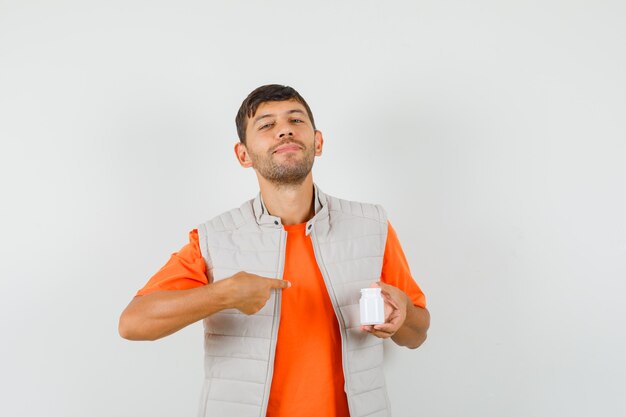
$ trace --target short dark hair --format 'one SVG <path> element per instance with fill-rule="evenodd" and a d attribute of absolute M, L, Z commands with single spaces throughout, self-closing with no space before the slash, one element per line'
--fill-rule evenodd
<path fill-rule="evenodd" d="M 247 119 L 253 116 L 256 112 L 258 108 L 262 103 L 272 101 L 281 101 L 294 100 L 302 104 L 305 108 L 314 130 L 315 126 L 313 115 L 309 106 L 302 96 L 292 87 L 275 84 L 269 84 L 257 88 L 248 95 L 241 105 L 236 116 L 235 122 L 236 122 L 237 133 L 241 143 L 245 144 L 246 140 L 246 135 Z"/>

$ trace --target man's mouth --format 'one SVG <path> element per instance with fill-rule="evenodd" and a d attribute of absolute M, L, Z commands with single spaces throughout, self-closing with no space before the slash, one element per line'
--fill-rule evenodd
<path fill-rule="evenodd" d="M 299 145 L 292 143 L 288 144 L 287 144 L 279 146 L 273 153 L 283 153 L 301 150 L 302 149 Z"/>

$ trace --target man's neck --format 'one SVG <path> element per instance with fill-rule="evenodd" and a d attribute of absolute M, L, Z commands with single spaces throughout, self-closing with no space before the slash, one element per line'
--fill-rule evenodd
<path fill-rule="evenodd" d="M 280 217 L 283 225 L 291 225 L 305 223 L 314 216 L 314 191 L 312 175 L 310 172 L 302 184 L 293 186 L 277 185 L 259 177 L 260 190 L 265 206 L 271 215 Z"/>

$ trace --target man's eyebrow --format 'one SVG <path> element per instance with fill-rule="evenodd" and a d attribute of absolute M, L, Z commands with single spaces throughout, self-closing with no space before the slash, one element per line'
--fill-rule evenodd
<path fill-rule="evenodd" d="M 257 117 L 253 120 L 253 123 L 255 123 L 264 118 L 271 117 L 275 116 L 273 115 L 275 114 L 265 114 Z"/>
<path fill-rule="evenodd" d="M 253 122 L 254 124 L 258 122 L 260 120 L 264 118 L 273 117 L 276 115 L 274 114 L 264 114 L 254 118 Z M 291 109 L 286 112 L 286 114 L 290 114 L 299 113 L 303 115 L 307 115 L 306 114 L 303 110 L 297 109 Z"/>

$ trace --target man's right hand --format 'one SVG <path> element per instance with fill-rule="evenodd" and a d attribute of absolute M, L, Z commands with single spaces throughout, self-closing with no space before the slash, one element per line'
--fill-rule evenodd
<path fill-rule="evenodd" d="M 196 322 L 222 310 L 230 308 L 235 308 L 245 314 L 253 314 L 259 311 L 267 302 L 271 295 L 272 290 L 288 288 L 291 284 L 287 281 L 263 277 L 245 272 L 240 272 L 228 278 L 217 281 L 211 284 L 185 290 L 170 290 L 158 291 L 142 296 L 136 296 L 129 304 L 120 317 L 119 330 L 121 337 L 132 340 L 155 340 L 173 333 L 192 323 Z"/>
<path fill-rule="evenodd" d="M 284 280 L 269 278 L 245 272 L 239 272 L 229 278 L 215 282 L 213 285 L 221 286 L 225 294 L 228 298 L 228 304 L 245 314 L 250 315 L 255 313 L 262 309 L 269 299 L 271 295 L 271 291 L 275 289 L 285 289 L 290 287 L 290 282 Z"/>

